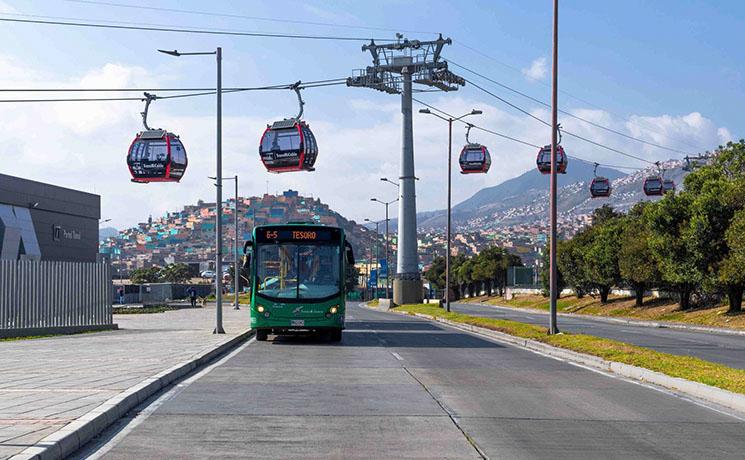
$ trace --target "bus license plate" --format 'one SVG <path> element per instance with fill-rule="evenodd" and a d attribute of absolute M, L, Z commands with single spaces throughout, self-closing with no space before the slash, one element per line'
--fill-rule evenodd
<path fill-rule="evenodd" d="M 291 326 L 304 326 L 304 320 L 300 319 L 300 320 L 295 319 L 297 320 L 291 320 Z"/>

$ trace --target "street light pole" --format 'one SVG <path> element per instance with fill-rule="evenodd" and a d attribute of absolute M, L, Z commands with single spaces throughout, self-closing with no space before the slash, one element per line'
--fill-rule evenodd
<path fill-rule="evenodd" d="M 388 208 L 388 204 L 386 204 L 386 220 L 385 243 L 385 257 L 387 265 L 386 280 L 386 298 L 390 298 L 390 278 L 389 274 L 390 272 L 389 247 L 388 239 L 389 237 L 389 232 L 388 225 L 389 219 Z M 384 177 L 379 180 L 386 182 L 395 186 L 400 190 L 400 186 L 399 184 L 388 179 Z M 416 177 L 413 179 L 418 180 L 418 178 Z"/>
<path fill-rule="evenodd" d="M 375 256 L 376 262 L 378 258 L 379 238 L 379 227 L 380 221 L 372 221 L 371 219 L 365 218 L 364 221 L 366 222 L 375 223 L 376 228 L 375 237 Z M 379 273 L 376 267 L 376 278 L 375 295 L 373 295 L 371 286 L 371 297 L 377 297 L 377 286 L 379 277 Z M 370 275 L 372 266 L 372 261 L 370 260 L 368 264 L 368 280 Z M 372 247 L 369 253 L 371 260 L 373 254 Z M 376 263 L 377 268 L 377 262 Z"/>
<path fill-rule="evenodd" d="M 557 322 L 557 301 L 558 297 L 557 270 L 557 166 L 556 158 L 558 122 L 557 118 L 558 98 L 557 94 L 558 80 L 558 0 L 553 0 L 553 52 L 552 75 L 552 131 L 551 154 L 550 199 L 550 310 L 550 321 L 549 334 L 555 334 L 559 332 Z"/>
<path fill-rule="evenodd" d="M 452 123 L 470 115 L 477 115 L 482 113 L 482 111 L 474 109 L 470 112 L 459 117 L 451 117 L 445 118 L 425 108 L 419 110 L 420 113 L 433 115 L 447 122 L 448 122 L 448 155 L 447 178 L 447 212 L 446 235 L 446 266 L 445 301 L 446 312 L 450 312 L 450 305 L 451 301 L 450 294 L 451 262 L 451 202 L 452 180 Z"/>
<path fill-rule="evenodd" d="M 399 197 L 394 200 L 387 202 L 382 201 L 376 198 L 371 198 L 371 200 L 383 204 L 385 207 L 385 249 L 386 271 L 386 298 L 390 300 L 390 287 L 389 283 L 390 273 L 389 250 L 389 205 L 399 201 Z"/>
<path fill-rule="evenodd" d="M 207 52 L 185 52 L 162 50 L 157 51 L 176 57 L 194 55 L 215 55 L 217 71 L 216 76 L 216 126 L 217 130 L 216 137 L 216 232 L 215 238 L 216 254 L 215 270 L 216 274 L 216 322 L 213 333 L 218 334 L 224 334 L 222 308 L 222 199 L 222 47 L 217 47 L 215 51 Z"/>

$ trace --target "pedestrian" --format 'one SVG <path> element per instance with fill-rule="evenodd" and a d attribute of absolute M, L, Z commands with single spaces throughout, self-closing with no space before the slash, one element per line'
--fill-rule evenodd
<path fill-rule="evenodd" d="M 192 286 L 191 285 L 187 291 L 187 295 L 188 293 L 191 302 L 191 306 L 192 308 L 196 308 L 197 294 L 196 289 Z"/>
<path fill-rule="evenodd" d="M 123 287 L 119 287 L 117 291 L 119 302 L 120 305 L 123 305 L 125 296 L 124 295 L 124 289 Z"/>

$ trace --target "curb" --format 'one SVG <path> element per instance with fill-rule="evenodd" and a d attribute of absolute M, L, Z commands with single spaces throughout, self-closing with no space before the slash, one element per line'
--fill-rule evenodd
<path fill-rule="evenodd" d="M 211 361 L 254 335 L 255 331 L 247 330 L 237 336 L 222 342 L 210 350 L 201 352 L 189 359 L 146 379 L 141 382 L 104 402 L 94 409 L 66 425 L 61 429 L 47 436 L 18 454 L 11 457 L 12 460 L 37 460 L 60 459 L 72 454 L 132 409 L 145 401 L 154 394 L 199 367 Z"/>
<path fill-rule="evenodd" d="M 612 361 L 608 361 L 598 357 L 556 347 L 540 342 L 528 339 L 520 338 L 504 333 L 470 325 L 453 322 L 448 320 L 418 313 L 413 316 L 445 324 L 454 328 L 484 336 L 531 351 L 614 374 L 638 381 L 649 383 L 692 397 L 745 413 L 745 395 L 732 392 L 715 387 L 671 376 L 644 368 Z M 412 316 L 407 313 L 391 312 L 400 315 Z"/>
<path fill-rule="evenodd" d="M 700 326 L 691 325 L 673 322 L 640 320 L 581 314 L 559 312 L 558 316 L 577 319 L 635 326 L 665 329 L 675 329 L 724 335 L 745 336 L 745 330 L 739 330 L 716 327 Z M 515 312 L 549 315 L 547 311 L 530 308 L 517 308 L 506 306 L 483 303 L 473 303 L 457 302 L 464 305 L 481 306 L 485 306 L 498 309 L 503 309 Z"/>

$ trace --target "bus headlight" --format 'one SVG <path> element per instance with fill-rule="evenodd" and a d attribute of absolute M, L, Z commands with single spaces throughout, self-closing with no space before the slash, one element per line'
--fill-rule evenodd
<path fill-rule="evenodd" d="M 260 305 L 257 306 L 257 311 L 260 313 L 264 312 L 265 309 L 264 306 Z"/>
<path fill-rule="evenodd" d="M 264 317 L 267 318 L 271 317 L 270 316 L 270 314 L 268 311 L 264 313 Z"/>
<path fill-rule="evenodd" d="M 333 306 L 329 309 L 329 313 L 334 314 L 336 314 L 338 311 L 338 306 Z"/>

